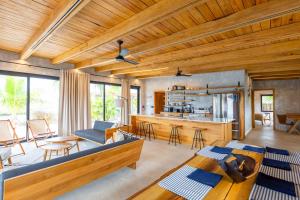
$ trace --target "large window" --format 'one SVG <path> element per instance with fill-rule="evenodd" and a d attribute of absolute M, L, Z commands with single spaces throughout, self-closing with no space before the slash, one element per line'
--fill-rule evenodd
<path fill-rule="evenodd" d="M 261 112 L 273 112 L 273 95 L 261 95 Z"/>
<path fill-rule="evenodd" d="M 140 87 L 136 86 L 131 86 L 130 92 L 130 96 L 131 100 L 130 101 L 131 114 L 136 114 L 140 113 Z"/>
<path fill-rule="evenodd" d="M 120 122 L 121 118 L 121 108 L 116 106 L 116 100 L 121 97 L 121 86 L 117 85 L 113 85 L 105 84 L 105 120 L 108 121 L 116 122 Z"/>
<path fill-rule="evenodd" d="M 94 125 L 94 121 L 97 120 L 103 121 L 104 119 L 104 101 L 103 103 L 104 95 L 104 84 L 95 83 L 91 83 L 90 86 L 91 105 L 91 114 L 92 122 Z"/>
<path fill-rule="evenodd" d="M 58 131 L 58 117 L 59 97 L 59 82 L 58 80 L 38 78 L 30 78 L 30 119 L 46 119 L 52 131 Z"/>
<path fill-rule="evenodd" d="M 92 122 L 93 124 L 95 120 L 118 122 L 120 122 L 121 114 L 121 108 L 117 107 L 116 104 L 116 99 L 118 99 L 121 95 L 121 85 L 103 83 L 93 82 L 91 82 L 90 86 L 91 104 Z"/>
<path fill-rule="evenodd" d="M 26 123 L 27 117 L 26 113 L 27 109 L 27 77 L 16 76 L 4 75 L 0 75 L 0 119 L 4 120 L 9 119 L 12 121 L 16 128 L 17 135 L 21 138 L 26 138 Z"/>
<path fill-rule="evenodd" d="M 57 132 L 58 116 L 59 90 L 59 82 L 58 78 L 45 76 L 39 76 L 27 74 L 8 72 L 1 72 L 0 77 L 0 119 L 11 119 L 16 128 L 16 131 L 19 137 L 25 138 L 29 139 L 29 135 L 27 130 L 26 121 L 30 119 L 38 119 L 43 118 L 47 119 L 52 130 Z"/>

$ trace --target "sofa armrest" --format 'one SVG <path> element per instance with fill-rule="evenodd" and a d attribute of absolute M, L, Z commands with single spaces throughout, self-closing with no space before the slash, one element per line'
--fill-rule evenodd
<path fill-rule="evenodd" d="M 122 127 L 113 128 L 109 128 L 105 130 L 105 141 L 111 137 L 112 137 L 114 132 L 115 132 L 119 129 L 129 132 L 130 131 L 130 127 L 128 126 L 120 126 Z"/>

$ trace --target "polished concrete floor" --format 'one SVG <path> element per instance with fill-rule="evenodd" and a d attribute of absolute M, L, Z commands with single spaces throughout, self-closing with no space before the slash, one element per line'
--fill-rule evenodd
<path fill-rule="evenodd" d="M 58 197 L 59 200 L 79 200 L 83 199 L 87 200 L 102 199 L 125 199 L 148 185 L 158 178 L 166 172 L 182 163 L 193 156 L 196 150 L 191 150 L 190 146 L 184 145 L 173 146 L 164 141 L 154 140 L 156 141 L 145 141 L 140 161 L 138 162 L 136 171 L 129 168 L 124 168 L 88 184 L 82 187 Z M 243 142 L 261 146 L 269 146 L 287 149 L 293 151 L 300 151 L 300 135 L 292 135 L 285 132 L 275 131 L 270 127 L 257 127 L 248 134 Z M 22 160 L 33 162 L 36 162 L 42 159 L 43 152 L 36 151 L 36 148 L 30 147 L 26 147 L 26 150 L 30 150 L 35 149 L 34 154 L 28 154 L 28 157 L 21 160 L 17 159 L 14 161 L 23 163 Z M 82 149 L 88 148 L 91 146 L 84 143 L 80 145 Z"/>
<path fill-rule="evenodd" d="M 164 141 L 145 141 L 145 143 L 141 157 L 136 170 L 125 168 L 80 188 L 64 195 L 59 198 L 60 200 L 79 199 L 91 200 L 94 199 L 125 199 L 146 186 L 158 178 L 167 171 L 177 166 L 181 163 L 190 158 L 195 152 L 195 151 L 190 150 L 190 146 L 181 145 L 176 147 L 169 145 Z M 291 135 L 285 132 L 275 131 L 270 127 L 258 127 L 251 131 L 243 142 L 261 146 L 267 146 L 265 145 L 281 148 L 285 148 L 294 151 L 300 151 L 300 135 Z"/>

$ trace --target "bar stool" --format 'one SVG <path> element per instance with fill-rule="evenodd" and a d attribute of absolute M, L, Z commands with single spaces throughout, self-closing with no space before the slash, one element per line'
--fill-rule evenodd
<path fill-rule="evenodd" d="M 154 124 L 156 123 L 148 122 L 144 122 L 145 132 L 145 138 L 147 138 L 147 134 L 148 135 L 150 142 L 151 140 L 151 135 L 152 135 L 154 140 L 156 139 L 154 130 L 153 125 Z"/>
<path fill-rule="evenodd" d="M 174 143 L 175 143 L 175 147 L 177 143 L 177 139 L 178 139 L 178 143 L 181 144 L 180 136 L 178 130 L 180 128 L 182 128 L 182 125 L 176 125 L 172 124 L 171 127 L 172 127 L 170 136 L 169 137 L 169 143 L 167 144 Z"/>
<path fill-rule="evenodd" d="M 203 131 L 207 130 L 206 128 L 194 127 L 193 128 L 195 129 L 194 138 L 193 136 L 193 141 L 191 149 L 195 148 L 193 147 L 197 148 L 198 144 L 199 144 L 200 149 L 204 147 L 204 141 L 202 133 Z"/>
<path fill-rule="evenodd" d="M 143 136 L 147 137 L 146 136 L 145 123 L 145 121 L 139 121 L 141 122 L 137 123 L 137 134 L 135 134 L 141 138 Z"/>

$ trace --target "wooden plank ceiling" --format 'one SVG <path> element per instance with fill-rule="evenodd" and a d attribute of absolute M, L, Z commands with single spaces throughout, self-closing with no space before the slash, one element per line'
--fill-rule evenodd
<path fill-rule="evenodd" d="M 185 73 L 199 73 L 243 69 L 247 70 L 250 77 L 255 80 L 300 78 L 300 0 L 294 0 L 30 0 L 0 0 L 0 49 L 19 52 L 23 60 L 32 55 L 51 59 L 53 63 L 70 62 L 75 64 L 76 68 L 94 68 L 98 72 L 105 72 L 109 71 L 116 76 L 122 75 L 132 78 L 144 78 L 174 75 L 178 67 Z M 118 49 L 116 40 L 122 39 L 125 47 L 129 49 L 129 54 L 125 57 L 140 62 L 136 65 L 115 61 Z"/>

